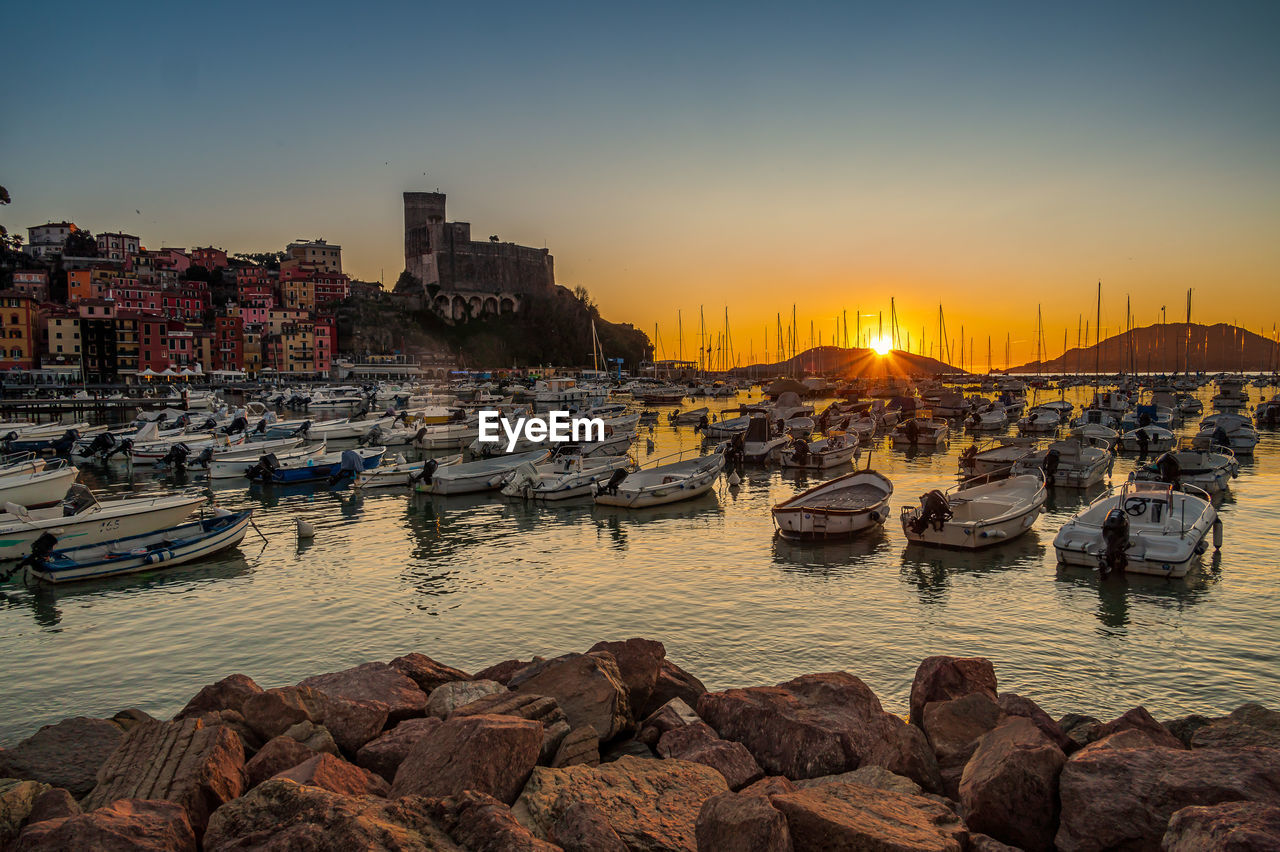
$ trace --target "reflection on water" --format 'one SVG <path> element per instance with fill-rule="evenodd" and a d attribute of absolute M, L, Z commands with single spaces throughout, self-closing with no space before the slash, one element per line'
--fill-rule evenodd
<path fill-rule="evenodd" d="M 252 486 L 149 467 L 132 470 L 122 462 L 83 467 L 83 480 L 110 493 L 208 487 L 216 502 L 229 509 L 252 508 L 267 545 L 252 532 L 239 549 L 211 562 L 107 581 L 31 590 L 10 584 L 0 589 L 0 638 L 7 651 L 0 695 L 0 745 L 70 713 L 109 714 L 128 706 L 169 715 L 204 683 L 239 670 L 272 687 L 310 674 L 416 650 L 462 668 L 477 669 L 503 658 L 583 649 L 600 639 L 645 635 L 663 639 L 670 654 L 714 688 L 779 681 L 810 671 L 846 668 L 866 680 L 892 709 L 903 709 L 917 661 L 933 653 L 981 654 L 995 659 L 1003 688 L 1032 696 L 1055 714 L 1071 710 L 1103 715 L 1143 702 L 1157 715 L 1228 710 L 1247 699 L 1279 704 L 1280 597 L 1274 542 L 1280 436 L 1270 431 L 1219 505 L 1226 528 L 1225 548 L 1182 582 L 1139 576 L 1100 578 L 1090 570 L 1058 569 L 1051 545 L 1057 528 L 1103 490 L 1053 492 L 1032 534 L 974 553 L 907 545 L 898 526 L 898 508 L 954 482 L 958 456 L 972 438 L 956 434 L 946 452 L 908 453 L 880 441 L 861 456 L 896 484 L 887 525 L 858 539 L 820 543 L 788 541 L 775 535 L 769 507 L 850 467 L 823 474 L 745 466 L 738 486 L 720 486 L 694 501 L 638 511 L 595 506 L 588 500 L 546 505 L 488 495 L 428 496 L 391 488 L 362 493 L 348 486 Z M 672 429 L 664 419 L 636 448 L 643 461 L 702 445 L 690 428 Z M 294 527 L 299 517 L 316 527 L 314 540 L 299 541 Z M 1112 481 L 1123 481 L 1136 459 L 1118 458 Z"/>

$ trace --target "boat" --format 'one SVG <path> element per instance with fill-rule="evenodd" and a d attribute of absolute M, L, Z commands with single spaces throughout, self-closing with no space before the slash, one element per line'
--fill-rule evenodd
<path fill-rule="evenodd" d="M 403 455 L 397 455 L 393 461 L 359 472 L 355 478 L 354 487 L 364 489 L 410 485 L 431 475 L 438 467 L 461 463 L 461 454 L 439 459 L 430 459 L 412 462 L 405 459 Z"/>
<path fill-rule="evenodd" d="M 631 460 L 625 456 L 608 456 L 589 458 L 572 455 L 559 455 L 541 464 L 524 464 L 512 471 L 501 488 L 501 493 L 506 496 L 537 500 L 556 501 L 592 495 L 596 483 L 610 478 L 615 470 L 625 470 L 631 466 Z"/>
<path fill-rule="evenodd" d="M 875 471 L 864 469 L 841 476 L 807 490 L 772 507 L 771 512 L 778 534 L 786 538 L 835 538 L 851 536 L 884 523 L 889 513 L 888 501 L 893 492 L 893 485 L 887 477 Z"/>
<path fill-rule="evenodd" d="M 1020 434 L 1025 435 L 1054 435 L 1061 423 L 1059 412 L 1048 408 L 1035 408 L 1028 414 L 1017 421 L 1017 427 Z"/>
<path fill-rule="evenodd" d="M 1079 416 L 1069 422 L 1072 427 L 1078 427 L 1088 425 L 1096 425 L 1116 429 L 1119 424 L 1119 418 L 1107 411 L 1094 408 L 1090 408 L 1081 412 Z"/>
<path fill-rule="evenodd" d="M 243 451 L 235 454 L 216 458 L 206 466 L 209 480 L 220 480 L 244 478 L 268 454 L 274 456 L 276 463 L 282 466 L 291 466 L 320 458 L 328 452 L 326 444 L 322 443 L 276 450 L 263 450 L 250 446 L 236 449 Z"/>
<path fill-rule="evenodd" d="M 895 426 L 892 435 L 893 446 L 927 450 L 931 450 L 946 446 L 950 427 L 945 420 L 931 417 L 915 417 Z"/>
<path fill-rule="evenodd" d="M 1009 420 L 1005 406 L 999 402 L 995 402 L 972 412 L 965 421 L 966 427 L 973 431 L 1000 431 L 1007 427 Z"/>
<path fill-rule="evenodd" d="M 608 481 L 597 485 L 594 499 L 596 504 L 629 508 L 645 508 L 691 499 L 705 493 L 713 488 L 725 465 L 725 444 L 721 444 L 712 453 L 692 459 L 657 465 L 632 472 L 622 469 L 615 470 Z"/>
<path fill-rule="evenodd" d="M 1172 429 L 1175 424 L 1175 413 L 1173 407 L 1154 404 L 1137 405 L 1121 419 L 1118 429 L 1123 432 L 1131 431 L 1142 426 L 1154 426 L 1166 429 Z"/>
<path fill-rule="evenodd" d="M 1053 540 L 1059 563 L 1096 569 L 1104 575 L 1112 570 L 1177 578 L 1186 576 L 1195 560 L 1208 549 L 1207 538 L 1212 530 L 1214 548 L 1221 547 L 1222 526 L 1206 492 L 1186 483 L 1176 490 L 1169 483 L 1131 480 L 1119 487 L 1110 489 L 1065 524 Z"/>
<path fill-rule="evenodd" d="M 900 517 L 904 534 L 910 542 L 945 547 L 974 550 L 1002 543 L 1027 532 L 1042 511 L 1048 496 L 1043 474 L 1035 473 L 996 479 L 984 477 L 968 480 L 946 491 L 933 490 L 921 496 L 919 506 L 903 506 Z"/>
<path fill-rule="evenodd" d="M 277 484 L 289 484 L 331 480 L 338 476 L 349 475 L 353 478 L 361 470 L 367 470 L 379 466 L 386 451 L 386 447 L 363 447 L 337 452 L 327 452 L 321 455 L 303 460 L 295 459 L 283 464 L 274 454 L 264 455 L 245 475 L 252 481 L 267 481 Z"/>
<path fill-rule="evenodd" d="M 1043 471 L 1048 487 L 1087 488 L 1100 482 L 1109 471 L 1115 459 L 1108 450 L 1090 443 L 1085 439 L 1073 436 L 1066 439 L 1050 443 L 1046 448 L 1037 450 L 1016 461 L 1011 468 L 1011 475 L 1033 474 L 1037 471 Z"/>
<path fill-rule="evenodd" d="M 395 417 L 379 417 L 370 419 L 358 420 L 345 418 L 336 420 L 311 422 L 310 427 L 304 433 L 309 440 L 327 440 L 331 441 L 348 440 L 357 440 L 364 437 L 369 431 L 376 427 L 388 428 L 394 421 Z"/>
<path fill-rule="evenodd" d="M 422 427 L 417 432 L 413 440 L 413 447 L 420 449 L 460 449 L 478 438 L 479 430 L 478 416 Z"/>
<path fill-rule="evenodd" d="M 723 419 L 709 424 L 701 430 L 706 437 L 717 439 L 730 438 L 737 434 L 746 432 L 750 424 L 751 415 L 740 415 L 735 417 Z"/>
<path fill-rule="evenodd" d="M 782 467 L 809 470 L 823 470 L 851 462 L 860 456 L 860 448 L 856 436 L 843 433 L 834 433 L 826 437 L 811 443 L 799 438 L 793 439 L 789 445 L 780 452 Z"/>
<path fill-rule="evenodd" d="M 1215 445 L 1228 448 L 1237 456 L 1252 455 L 1260 436 L 1247 415 L 1230 412 L 1221 412 L 1204 418 L 1201 422 L 1199 437 L 1208 439 Z"/>
<path fill-rule="evenodd" d="M 59 459 L 44 464 L 39 467 L 24 465 L 8 472 L 0 472 L 0 504 L 11 504 L 29 508 L 49 506 L 60 502 L 80 473 L 77 468 Z"/>
<path fill-rule="evenodd" d="M 243 539 L 252 520 L 252 510 L 233 513 L 216 508 L 211 517 L 161 530 L 63 549 L 55 549 L 60 539 L 48 531 L 33 544 L 33 553 L 23 560 L 24 580 L 57 583 L 106 577 L 152 570 L 158 567 L 169 567 L 197 560 L 238 544 Z"/>
<path fill-rule="evenodd" d="M 1160 453 L 1174 448 L 1177 443 L 1177 439 L 1173 432 L 1165 428 L 1153 425 L 1148 425 L 1136 428 L 1121 435 L 1116 446 L 1119 450 L 1127 452 L 1135 452 L 1145 455 L 1149 453 Z"/>
<path fill-rule="evenodd" d="M 100 501 L 83 485 L 73 484 L 66 492 L 61 504 L 45 508 L 31 509 L 12 503 L 5 504 L 0 519 L 0 560 L 20 559 L 30 554 L 33 542 L 46 531 L 53 531 L 61 545 L 67 546 L 97 543 L 126 536 L 143 534 L 180 524 L 206 500 L 205 494 L 192 492 L 144 497 L 129 497 Z"/>
<path fill-rule="evenodd" d="M 1109 450 L 1115 447 L 1120 438 L 1120 433 L 1115 429 L 1097 424 L 1087 424 L 1070 428 L 1068 435 L 1092 443 L 1096 446 L 1103 446 Z"/>
<path fill-rule="evenodd" d="M 23 430 L 11 430 L 0 438 L 0 453 L 7 455 L 22 452 L 69 454 L 77 443 L 83 439 L 107 431 L 106 425 L 92 426 L 86 423 L 67 424 L 47 424 Z"/>
<path fill-rule="evenodd" d="M 1130 475 L 1134 478 L 1150 481 L 1162 481 L 1177 487 L 1185 481 L 1211 494 L 1225 491 L 1229 486 L 1230 480 L 1239 477 L 1239 462 L 1228 448 L 1211 449 L 1206 442 L 1187 439 L 1177 449 L 1163 453 L 1149 464 L 1139 467 Z"/>
<path fill-rule="evenodd" d="M 1255 409 L 1255 424 L 1257 428 L 1264 428 L 1273 429 L 1280 426 L 1280 395 L 1276 395 L 1271 399 L 1260 402 Z"/>
<path fill-rule="evenodd" d="M 499 488 L 506 477 L 517 468 L 526 463 L 539 464 L 550 456 L 550 450 L 540 449 L 526 452 L 494 456 L 440 467 L 433 471 L 430 478 L 415 482 L 415 492 L 445 495 L 472 493 Z"/>
<path fill-rule="evenodd" d="M 699 425 L 709 417 L 709 409 L 705 406 L 684 411 L 672 412 L 668 418 L 669 422 L 675 425 Z"/>
<path fill-rule="evenodd" d="M 769 417 L 762 415 L 752 415 L 746 433 L 731 440 L 731 445 L 736 454 L 740 454 L 744 461 L 756 463 L 764 463 L 774 460 L 790 440 L 784 435 L 777 435 L 771 430 Z"/>
<path fill-rule="evenodd" d="M 967 479 L 977 476 L 988 476 L 998 473 L 1007 475 L 1015 462 L 1035 451 L 1040 443 L 1039 439 L 1023 437 L 1000 437 L 981 444 L 972 444 L 959 455 L 959 467 L 961 475 Z"/>

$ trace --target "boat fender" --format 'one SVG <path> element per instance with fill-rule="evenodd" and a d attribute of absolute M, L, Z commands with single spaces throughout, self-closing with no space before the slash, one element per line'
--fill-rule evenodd
<path fill-rule="evenodd" d="M 225 508 L 214 506 L 212 512 L 212 513 L 215 518 L 223 518 L 231 516 L 233 513 Z"/>
<path fill-rule="evenodd" d="M 166 549 L 149 552 L 144 560 L 146 564 L 155 564 L 166 561 L 172 558 L 173 554 L 171 550 Z"/>
<path fill-rule="evenodd" d="M 1213 541 L 1215 549 L 1220 549 L 1223 543 L 1224 533 L 1223 524 L 1220 518 L 1215 518 L 1213 525 Z"/>
<path fill-rule="evenodd" d="M 728 483 L 731 487 L 735 487 L 741 485 L 741 478 L 736 470 L 731 472 L 727 479 Z"/>
<path fill-rule="evenodd" d="M 312 524 L 300 518 L 295 520 L 298 539 L 308 540 L 313 539 L 315 535 L 315 529 Z"/>

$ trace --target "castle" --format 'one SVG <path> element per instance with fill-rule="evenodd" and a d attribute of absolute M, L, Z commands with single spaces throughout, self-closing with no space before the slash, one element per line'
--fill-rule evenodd
<path fill-rule="evenodd" d="M 528 294 L 552 290 L 555 285 L 553 259 L 548 250 L 500 242 L 493 236 L 487 241 L 472 241 L 469 223 L 445 221 L 445 194 L 436 192 L 404 192 L 403 196 L 405 233 L 405 268 L 422 286 L 422 292 L 405 294 L 419 297 L 439 315 L 453 323 L 483 316 L 518 312 Z"/>

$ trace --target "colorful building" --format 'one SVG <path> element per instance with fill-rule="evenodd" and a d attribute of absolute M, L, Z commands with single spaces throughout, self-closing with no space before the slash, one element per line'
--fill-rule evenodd
<path fill-rule="evenodd" d="M 245 345 L 244 322 L 240 316 L 229 315 L 215 317 L 215 342 L 213 356 L 210 362 L 214 370 L 245 370 L 244 354 Z"/>
<path fill-rule="evenodd" d="M 286 267 L 293 268 L 304 267 L 331 272 L 341 272 L 341 246 L 329 244 L 323 239 L 299 240 L 288 245 L 286 252 L 289 258 L 281 264 L 282 272 Z"/>
<path fill-rule="evenodd" d="M 13 271 L 13 289 L 18 292 L 30 297 L 37 302 L 47 302 L 49 298 L 49 283 L 48 272 L 42 269 L 36 270 L 26 270 L 21 269 Z"/>
<path fill-rule="evenodd" d="M 210 271 L 227 267 L 228 263 L 227 253 L 223 250 L 211 247 L 193 249 L 190 255 L 191 265 L 200 266 Z"/>
<path fill-rule="evenodd" d="M 123 261 L 140 252 L 141 248 L 138 236 L 117 232 L 99 233 L 96 237 L 99 258 Z"/>
<path fill-rule="evenodd" d="M 29 370 L 35 368 L 38 342 L 38 327 L 36 303 L 31 297 L 15 290 L 0 291 L 0 370 Z"/>

